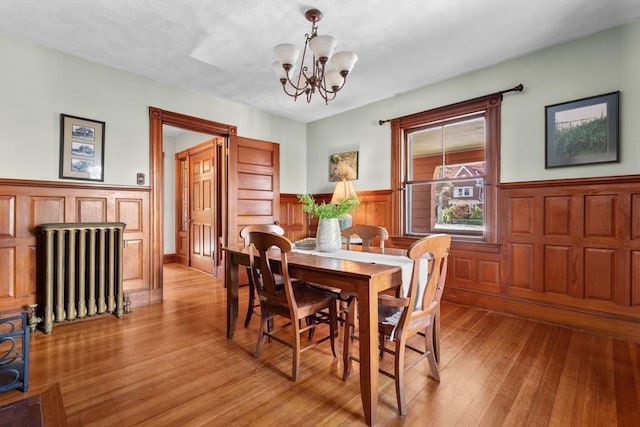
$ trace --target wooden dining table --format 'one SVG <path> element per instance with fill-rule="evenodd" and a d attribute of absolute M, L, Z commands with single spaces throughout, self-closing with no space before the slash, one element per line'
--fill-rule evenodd
<path fill-rule="evenodd" d="M 344 290 L 357 295 L 359 327 L 360 388 L 365 420 L 369 426 L 375 423 L 378 399 L 378 293 L 399 286 L 402 282 L 402 268 L 398 266 L 369 262 L 346 260 L 334 257 L 327 257 L 301 252 L 289 252 L 288 257 L 289 271 L 292 278 L 325 285 Z M 238 296 L 239 282 L 238 267 L 249 265 L 249 249 L 241 245 L 222 248 L 225 252 L 225 283 L 227 290 L 227 339 L 233 338 L 238 316 Z M 376 249 L 375 252 L 391 255 L 404 255 L 404 251 L 397 249 Z M 275 252 L 273 269 L 277 272 L 279 255 Z"/>

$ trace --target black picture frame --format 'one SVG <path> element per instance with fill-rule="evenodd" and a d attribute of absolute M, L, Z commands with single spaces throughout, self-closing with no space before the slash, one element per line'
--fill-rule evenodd
<path fill-rule="evenodd" d="M 60 114 L 60 149 L 59 178 L 104 182 L 104 154 L 105 122 L 63 114 Z"/>
<path fill-rule="evenodd" d="M 545 143 L 545 168 L 549 168 L 615 162 L 619 162 L 619 91 L 609 93 L 557 104 L 546 106 L 545 123 L 546 134 Z"/>

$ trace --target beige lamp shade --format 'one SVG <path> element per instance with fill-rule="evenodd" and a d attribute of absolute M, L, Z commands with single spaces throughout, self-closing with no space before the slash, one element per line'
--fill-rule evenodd
<path fill-rule="evenodd" d="M 337 204 L 351 196 L 355 196 L 357 199 L 357 195 L 353 186 L 352 182 L 344 179 L 341 181 L 337 182 L 331 200 L 331 204 Z"/>

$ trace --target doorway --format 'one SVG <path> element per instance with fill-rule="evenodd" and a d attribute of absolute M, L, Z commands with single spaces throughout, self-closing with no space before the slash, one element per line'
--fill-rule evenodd
<path fill-rule="evenodd" d="M 165 200 L 166 210 L 175 212 L 175 219 L 172 224 L 165 215 L 165 239 L 171 239 L 165 246 L 165 254 L 174 249 L 175 262 L 198 269 L 204 272 L 220 276 L 222 265 L 222 257 L 220 251 L 222 233 L 221 212 L 224 177 L 220 172 L 223 168 L 225 139 L 221 137 L 213 137 L 191 132 L 174 132 L 171 127 L 164 125 L 165 179 L 170 175 L 170 168 L 173 168 L 173 179 L 165 181 L 165 194 L 173 194 L 172 202 Z M 194 145 L 188 144 L 190 140 L 199 141 Z M 168 157 L 174 157 L 174 163 L 170 164 Z M 167 137 L 171 133 L 176 135 Z"/>
<path fill-rule="evenodd" d="M 151 280 L 149 285 L 151 294 L 150 303 L 162 302 L 162 270 L 164 254 L 164 193 L 163 189 L 165 169 L 163 147 L 163 126 L 166 125 L 185 130 L 223 138 L 227 144 L 231 136 L 236 134 L 236 127 L 186 115 L 172 112 L 149 106 L 150 134 L 150 169 L 151 203 L 150 215 L 151 231 Z M 228 191 L 226 180 L 220 180 L 220 228 L 219 235 L 222 242 L 226 242 L 227 236 L 226 200 Z M 222 160 L 218 173 L 221 177 L 227 176 L 228 165 Z"/>
<path fill-rule="evenodd" d="M 224 245 L 240 243 L 239 231 L 242 226 L 249 224 L 263 224 L 278 223 L 280 203 L 279 190 L 279 144 L 237 136 L 237 127 L 172 112 L 149 106 L 150 132 L 150 175 L 151 207 L 149 213 L 151 228 L 151 258 L 150 303 L 162 302 L 162 274 L 164 243 L 163 238 L 164 224 L 163 185 L 165 170 L 163 163 L 163 126 L 168 125 L 178 128 L 223 138 L 224 145 L 220 145 L 219 165 L 217 172 L 220 191 L 220 202 L 216 208 L 219 218 L 219 226 L 217 248 Z M 215 273 L 222 277 L 223 268 L 220 264 Z"/>

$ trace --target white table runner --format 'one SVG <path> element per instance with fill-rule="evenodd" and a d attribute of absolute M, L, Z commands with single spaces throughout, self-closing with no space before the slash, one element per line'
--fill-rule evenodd
<path fill-rule="evenodd" d="M 335 252 L 322 252 L 314 250 L 310 250 L 295 248 L 292 251 L 330 258 L 369 263 L 382 264 L 401 267 L 402 271 L 402 283 L 403 295 L 407 295 L 411 281 L 413 266 L 413 260 L 407 257 L 369 252 L 353 251 L 341 249 Z M 427 267 L 426 259 L 424 259 L 420 271 L 419 289 L 416 302 L 416 308 L 420 307 L 422 303 L 422 296 L 426 282 Z"/>

